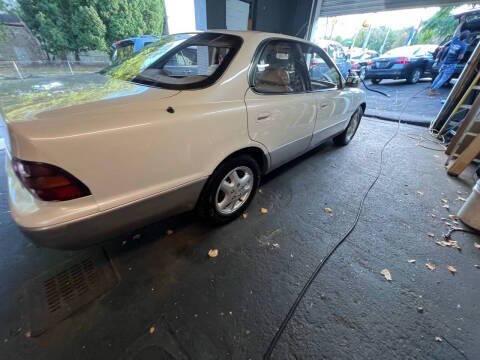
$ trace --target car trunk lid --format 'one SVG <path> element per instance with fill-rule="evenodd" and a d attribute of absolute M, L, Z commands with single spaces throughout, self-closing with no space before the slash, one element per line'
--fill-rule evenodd
<path fill-rule="evenodd" d="M 7 150 L 14 156 L 23 157 L 27 160 L 35 160 L 32 156 L 37 157 L 40 150 L 31 146 L 34 142 L 38 144 L 49 139 L 53 141 L 61 137 L 73 136 L 90 132 L 101 131 L 103 122 L 105 128 L 119 126 L 131 126 L 141 120 L 134 116 L 134 111 L 141 113 L 142 98 L 154 97 L 159 106 L 162 99 L 166 99 L 179 93 L 179 91 L 155 88 L 115 79 L 98 74 L 88 75 L 64 77 L 42 81 L 27 82 L 27 86 L 19 92 L 3 99 L 1 106 L 3 113 L 0 117 L 4 119 L 6 126 L 2 125 Z M 120 116 L 127 111 L 131 112 L 132 116 Z"/>

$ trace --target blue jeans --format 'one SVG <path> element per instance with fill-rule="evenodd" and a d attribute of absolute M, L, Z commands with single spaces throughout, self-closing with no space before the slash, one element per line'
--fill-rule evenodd
<path fill-rule="evenodd" d="M 436 90 L 443 86 L 446 82 L 450 80 L 451 77 L 455 71 L 456 67 L 456 64 L 445 64 L 441 66 L 439 74 L 437 76 L 433 82 L 431 88 L 432 90 Z"/>

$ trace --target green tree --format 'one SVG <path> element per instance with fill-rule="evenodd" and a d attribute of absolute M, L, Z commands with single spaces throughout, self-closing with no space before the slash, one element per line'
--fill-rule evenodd
<path fill-rule="evenodd" d="M 163 30 L 165 13 L 163 0 L 98 0 L 96 6 L 99 14 L 106 27 L 106 40 L 107 44 L 111 44 L 116 41 L 128 37 L 148 34 L 157 35 L 161 35 Z"/>
<path fill-rule="evenodd" d="M 451 15 L 451 11 L 455 8 L 451 6 L 447 6 L 442 8 L 438 11 L 424 24 L 415 38 L 415 42 L 420 44 L 431 43 L 439 43 L 446 38 L 452 35 L 455 29 L 459 22 Z"/>
<path fill-rule="evenodd" d="M 408 38 L 409 33 L 411 29 L 409 28 L 397 30 L 389 30 L 389 28 L 385 26 L 383 26 L 376 28 L 372 28 L 370 36 L 367 46 L 367 48 L 371 50 L 380 51 L 383 43 L 385 40 L 385 45 L 383 51 L 385 52 L 393 48 L 399 47 L 405 45 Z M 355 47 L 362 47 L 366 38 L 368 33 L 368 29 L 362 28 L 356 38 L 355 43 Z"/>
<path fill-rule="evenodd" d="M 77 35 L 71 39 L 74 41 L 73 46 L 77 61 L 79 58 L 79 51 L 83 51 L 92 49 L 101 50 L 105 50 L 106 48 L 105 38 L 106 32 L 106 28 L 94 7 L 90 6 L 80 6 L 74 13 L 71 25 L 72 33 Z"/>
<path fill-rule="evenodd" d="M 0 23 L 0 40 L 3 40 L 5 36 L 5 30 L 2 23 L 1 25 Z M 3 1 L 1 0 L 0 1 L 0 12 L 2 12 L 6 11 L 6 7 Z"/>
<path fill-rule="evenodd" d="M 78 60 L 80 51 L 93 50 L 107 50 L 114 41 L 127 37 L 148 34 L 156 34 L 161 35 L 163 29 L 164 13 L 163 0 L 18 0 L 21 17 L 37 37 L 47 53 L 64 58 L 68 52 L 73 52 Z"/>

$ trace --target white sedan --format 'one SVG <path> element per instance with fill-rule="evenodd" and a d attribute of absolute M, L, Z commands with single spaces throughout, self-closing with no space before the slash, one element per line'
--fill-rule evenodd
<path fill-rule="evenodd" d="M 257 32 L 214 31 L 166 36 L 120 64 L 114 65 L 90 77 L 87 85 L 33 93 L 5 111 L 2 116 L 6 123 L 6 160 L 9 183 L 9 197 L 12 216 L 23 232 L 39 245 L 58 248 L 82 248 L 168 216 L 194 209 L 202 216 L 216 223 L 225 223 L 243 213 L 256 193 L 262 175 L 332 138 L 337 145 L 346 145 L 354 136 L 366 106 L 364 94 L 352 79 L 345 81 L 327 54 L 314 44 L 294 37 Z"/>

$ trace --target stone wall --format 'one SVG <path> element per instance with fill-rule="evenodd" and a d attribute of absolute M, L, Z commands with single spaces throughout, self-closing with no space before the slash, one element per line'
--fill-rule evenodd
<path fill-rule="evenodd" d="M 7 25 L 3 25 L 3 37 L 0 41 L 0 61 L 12 60 L 19 61 L 27 61 L 46 60 L 47 58 L 45 52 L 41 49 L 40 45 L 30 32 L 24 26 L 18 25 Z"/>

